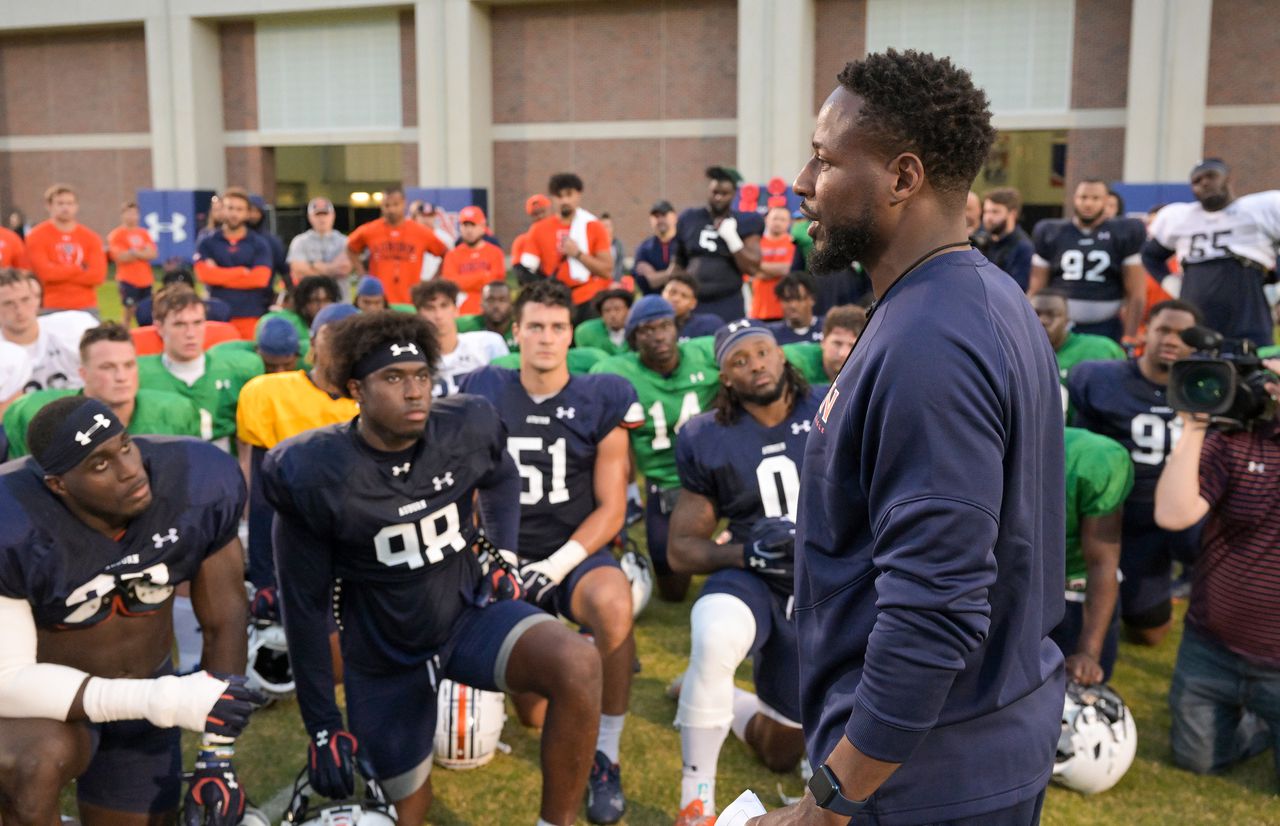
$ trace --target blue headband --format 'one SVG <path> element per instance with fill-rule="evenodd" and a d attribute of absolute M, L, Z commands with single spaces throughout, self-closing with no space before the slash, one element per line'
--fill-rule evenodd
<path fill-rule="evenodd" d="M 1227 175 L 1229 168 L 1225 162 L 1217 158 L 1206 158 L 1197 163 L 1191 172 L 1189 177 L 1193 177 L 1203 171 L 1215 170 Z"/>
<path fill-rule="evenodd" d="M 38 454 L 33 451 L 33 457 L 47 476 L 59 476 L 76 467 L 107 440 L 123 432 L 124 427 L 112 411 L 103 402 L 82 396 L 84 402 L 70 412 L 57 427 L 50 442 Z"/>
<path fill-rule="evenodd" d="M 392 364 L 403 363 L 415 363 L 428 364 L 426 356 L 416 342 L 406 340 L 387 343 L 376 348 L 356 362 L 352 369 L 351 378 L 361 380 L 376 371 Z"/>

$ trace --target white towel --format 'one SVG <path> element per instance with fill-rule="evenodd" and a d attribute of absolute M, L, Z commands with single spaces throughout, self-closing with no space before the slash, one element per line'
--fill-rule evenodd
<path fill-rule="evenodd" d="M 589 253 L 587 226 L 589 222 L 597 220 L 593 214 L 579 207 L 569 228 L 569 236 L 577 245 L 582 253 Z M 592 275 L 589 269 L 577 259 L 569 257 L 568 261 L 571 280 L 577 283 L 585 283 L 589 281 Z"/>

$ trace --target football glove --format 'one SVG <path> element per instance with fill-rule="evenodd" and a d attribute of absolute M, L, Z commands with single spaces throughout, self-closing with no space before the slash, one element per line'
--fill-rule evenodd
<path fill-rule="evenodd" d="M 246 677 L 242 675 L 230 675 L 212 674 L 214 678 L 226 681 L 227 685 L 208 712 L 204 729 L 204 733 L 232 739 L 238 737 L 248 723 L 252 712 L 267 703 L 266 696 L 248 686 Z"/>
<path fill-rule="evenodd" d="M 794 590 L 794 542 L 795 526 L 790 520 L 774 517 L 767 517 L 757 521 L 752 527 L 749 540 L 743 546 L 743 560 L 745 569 L 763 578 L 772 590 L 784 596 L 790 596 Z"/>
<path fill-rule="evenodd" d="M 238 780 L 229 756 L 223 756 L 216 752 L 202 751 L 196 761 L 194 771 L 187 776 L 189 784 L 183 805 L 183 826 L 238 826 L 244 815 L 247 800 L 245 790 Z"/>
<path fill-rule="evenodd" d="M 309 745 L 308 774 L 311 787 L 318 793 L 332 800 L 348 800 L 355 792 L 356 754 L 358 750 L 357 739 L 350 732 L 340 729 L 331 732 L 326 729 L 315 732 Z"/>
<path fill-rule="evenodd" d="M 271 623 L 279 623 L 281 619 L 277 588 L 274 584 L 257 589 L 250 602 L 250 615 L 253 619 Z"/>

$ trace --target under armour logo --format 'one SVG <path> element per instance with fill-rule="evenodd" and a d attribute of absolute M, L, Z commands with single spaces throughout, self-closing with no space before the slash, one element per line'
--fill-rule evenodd
<path fill-rule="evenodd" d="M 808 432 L 812 429 L 808 419 L 791 423 L 791 428 L 793 435 L 797 435 L 802 432 Z"/>
<path fill-rule="evenodd" d="M 744 328 L 751 327 L 752 325 L 749 319 L 743 319 L 738 321 L 732 322 L 728 326 L 728 332 L 732 333 Z"/>
<path fill-rule="evenodd" d="M 171 214 L 171 220 L 167 222 L 160 221 L 158 212 L 149 212 L 143 219 L 153 240 L 158 241 L 160 233 L 169 233 L 175 243 L 183 243 L 187 238 L 186 228 L 187 216 L 176 212 Z"/>
<path fill-rule="evenodd" d="M 760 557 L 752 556 L 749 560 L 750 566 L 754 568 L 762 568 L 766 567 L 766 561 Z"/>
<path fill-rule="evenodd" d="M 407 474 L 410 471 L 411 463 L 406 462 L 400 465 L 396 465 L 392 467 L 393 476 L 398 477 L 403 474 Z"/>
<path fill-rule="evenodd" d="M 328 745 L 329 737 L 329 732 L 326 730 L 320 730 L 315 735 L 315 744 L 317 748 L 322 748 Z"/>
<path fill-rule="evenodd" d="M 231 390 L 231 379 L 215 379 L 214 385 L 216 390 Z"/>
<path fill-rule="evenodd" d="M 1265 464 L 1261 462 L 1249 461 L 1247 468 L 1248 472 L 1255 473 L 1261 473 L 1265 472 Z"/>
<path fill-rule="evenodd" d="M 102 429 L 109 428 L 111 424 L 110 420 L 104 415 L 99 413 L 94 415 L 94 424 L 85 431 L 77 431 L 74 437 L 76 442 L 83 446 L 91 445 L 92 437 L 98 430 Z"/>
<path fill-rule="evenodd" d="M 391 352 L 394 357 L 398 357 L 405 354 L 419 355 L 419 351 L 415 343 L 410 343 L 403 346 L 395 344 L 390 345 Z"/>
<path fill-rule="evenodd" d="M 556 409 L 556 415 L 557 419 L 566 419 L 564 418 L 573 419 L 575 416 L 575 407 L 570 407 L 566 408 L 558 407 Z"/>
<path fill-rule="evenodd" d="M 432 481 L 435 491 L 439 492 L 445 488 L 453 485 L 454 481 L 451 472 L 447 472 L 441 477 L 433 477 Z"/>
<path fill-rule="evenodd" d="M 156 549 L 161 549 L 165 543 L 172 543 L 176 544 L 179 540 L 179 536 L 176 528 L 170 528 L 167 534 L 163 535 L 159 533 L 153 534 L 152 540 Z"/>
<path fill-rule="evenodd" d="M 700 383 L 705 381 L 705 374 L 700 371 L 690 375 L 690 382 L 695 383 Z"/>

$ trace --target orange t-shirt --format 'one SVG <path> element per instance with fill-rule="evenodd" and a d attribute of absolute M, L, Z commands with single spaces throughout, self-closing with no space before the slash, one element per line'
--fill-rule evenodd
<path fill-rule="evenodd" d="M 529 242 L 529 232 L 518 234 L 512 243 L 511 248 L 511 265 L 514 266 L 520 262 L 520 258 L 524 253 L 533 252 Z"/>
<path fill-rule="evenodd" d="M 120 253 L 137 251 L 146 248 L 156 246 L 146 228 L 119 226 L 111 231 L 107 237 L 108 253 L 112 260 L 116 262 L 116 273 L 117 281 L 136 287 L 148 287 L 153 284 L 154 278 L 150 261 L 143 259 L 135 259 L 121 263 L 117 257 Z"/>
<path fill-rule="evenodd" d="M 434 232 L 411 220 L 405 220 L 392 227 L 383 217 L 359 226 L 348 238 L 348 249 L 357 256 L 367 248 L 370 252 L 367 271 L 382 282 L 388 303 L 410 303 L 410 289 L 420 281 L 424 252 L 444 258 L 448 250 Z"/>
<path fill-rule="evenodd" d="M 33 228 L 26 238 L 27 255 L 32 268 L 44 287 L 44 306 L 49 309 L 97 309 L 96 287 L 106 281 L 107 259 L 101 238 L 87 227 L 78 224 L 68 231 L 62 232 L 50 221 L 45 221 Z"/>
<path fill-rule="evenodd" d="M 541 272 L 556 278 L 571 288 L 573 302 L 578 305 L 588 302 L 611 283 L 609 278 L 591 275 L 585 280 L 575 280 L 569 266 L 568 260 L 559 250 L 560 240 L 569 235 L 570 224 L 562 223 L 558 215 L 552 215 L 534 223 L 528 233 L 528 248 L 525 252 L 539 257 Z M 611 244 L 608 232 L 602 223 L 594 220 L 586 224 L 588 245 L 584 252 L 594 255 L 611 250 Z"/>
<path fill-rule="evenodd" d="M 481 295 L 483 287 L 491 282 L 505 280 L 505 257 L 500 247 L 482 239 L 475 247 L 461 242 L 444 256 L 439 276 L 454 283 L 459 287 L 459 313 L 465 315 L 472 315 L 481 313 Z"/>
<path fill-rule="evenodd" d="M 30 268 L 26 253 L 25 245 L 20 235 L 7 228 L 0 227 L 0 267 L 21 269 L 25 270 Z"/>
<path fill-rule="evenodd" d="M 779 278 L 765 278 L 758 275 L 752 279 L 752 297 L 750 318 L 769 320 L 781 319 L 782 315 L 781 303 L 775 292 Z M 762 235 L 760 240 L 762 264 L 770 263 L 774 264 L 783 263 L 790 266 L 795 256 L 795 243 L 788 234 L 777 239 Z"/>

